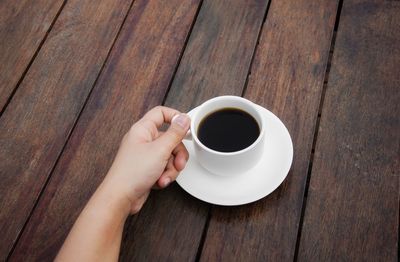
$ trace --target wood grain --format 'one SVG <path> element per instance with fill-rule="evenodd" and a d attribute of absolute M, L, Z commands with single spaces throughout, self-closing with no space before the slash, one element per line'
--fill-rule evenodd
<path fill-rule="evenodd" d="M 247 1 L 227 1 L 221 0 L 215 1 L 205 0 L 201 9 L 186 49 L 166 101 L 166 105 L 175 107 L 180 110 L 187 111 L 215 96 L 232 94 L 240 96 L 243 90 L 252 58 L 268 3 L 268 1 L 251 0 Z"/>
<path fill-rule="evenodd" d="M 400 123 L 399 119 L 400 83 L 399 69 L 400 63 L 400 2 L 391 1 L 362 1 L 344 1 L 337 37 L 332 65 L 322 113 L 309 189 L 299 252 L 299 261 L 398 261 L 399 192 L 400 148 Z"/>
<path fill-rule="evenodd" d="M 165 104 L 185 112 L 214 96 L 228 94 L 241 95 L 246 79 L 267 5 L 266 1 L 211 1 L 205 0 L 202 6 L 191 34 L 187 47 L 183 56 Z M 195 260 L 210 206 L 186 194 L 178 185 L 174 185 L 166 190 L 154 192 L 135 220 L 128 225 L 121 253 L 121 261 L 191 261 Z"/>
<path fill-rule="evenodd" d="M 67 3 L 20 86 L 1 118 L 0 125 L 0 190 L 1 194 L 0 205 L 0 231 L 2 235 L 0 242 L 0 260 L 5 259 L 21 230 L 33 207 L 64 144 L 105 60 L 110 48 L 130 5 L 130 0 L 124 1 L 105 0 L 97 1 L 95 6 L 91 1 L 72 0 Z"/>
<path fill-rule="evenodd" d="M 283 184 L 269 196 L 255 203 L 238 207 L 225 207 L 213 206 L 209 226 L 200 260 L 205 261 L 290 261 L 294 259 L 297 235 L 301 213 L 308 168 L 326 67 L 335 20 L 337 1 L 323 0 L 319 1 L 272 1 L 252 66 L 245 97 L 269 109 L 282 119 L 291 134 L 294 145 L 294 160 L 291 170 Z"/>
<path fill-rule="evenodd" d="M 0 74 L 0 112 L 1 112 L 11 94 L 45 36 L 63 3 L 63 0 L 38 0 L 40 1 L 28 0 L 17 1 L 13 0 L 5 0 L 0 2 L 0 63 L 1 67 Z"/>
<path fill-rule="evenodd" d="M 161 103 L 167 90 L 185 42 L 199 3 L 197 0 L 183 2 L 179 0 L 161 1 L 136 0 L 135 1 L 103 71 L 92 93 L 77 125 L 72 134 L 48 184 L 12 255 L 10 260 L 48 260 L 54 258 L 77 216 L 108 170 L 124 133 L 127 132 L 132 123 L 151 107 Z"/>

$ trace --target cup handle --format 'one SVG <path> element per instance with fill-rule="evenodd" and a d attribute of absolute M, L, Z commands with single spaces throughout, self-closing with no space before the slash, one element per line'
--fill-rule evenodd
<path fill-rule="evenodd" d="M 187 140 L 192 141 L 193 139 L 192 134 L 190 130 L 188 130 L 184 138 L 184 140 Z"/>

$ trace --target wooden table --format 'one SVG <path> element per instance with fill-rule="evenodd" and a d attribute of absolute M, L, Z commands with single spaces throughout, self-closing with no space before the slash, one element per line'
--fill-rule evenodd
<path fill-rule="evenodd" d="M 273 0 L 269 1 L 221 0 L 97 0 L 2 0 L 0 9 L 0 259 L 13 261 L 50 260 L 55 256 L 77 216 L 108 170 L 123 135 L 133 123 L 152 107 L 161 104 L 186 111 L 215 96 L 226 94 L 243 96 L 269 109 L 282 119 L 290 131 L 294 145 L 294 161 L 289 175 L 279 188 L 260 201 L 239 207 L 224 207 L 207 204 L 192 197 L 175 184 L 165 190 L 153 192 L 140 214 L 128 218 L 121 253 L 121 261 L 397 261 L 399 252 L 400 86 L 400 2 L 375 0 Z"/>

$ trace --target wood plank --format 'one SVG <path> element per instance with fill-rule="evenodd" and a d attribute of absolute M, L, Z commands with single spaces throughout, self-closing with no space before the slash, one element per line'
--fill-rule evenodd
<path fill-rule="evenodd" d="M 0 123 L 0 191 L 2 196 L 0 200 L 0 231 L 2 235 L 0 242 L 0 260 L 5 259 L 17 238 L 43 187 L 53 166 L 59 155 L 105 60 L 120 27 L 130 6 L 131 0 L 121 1 L 108 0 L 98 1 L 95 6 L 91 1 L 72 0 L 67 3 L 47 38 L 31 67 L 9 105 L 3 113 Z"/>
<path fill-rule="evenodd" d="M 214 96 L 226 94 L 241 95 L 247 76 L 249 68 L 268 3 L 264 1 L 249 1 L 207 0 L 204 1 L 193 29 L 187 46 L 166 101 L 166 105 L 183 111 L 187 111 Z M 165 190 L 153 193 L 141 212 L 127 227 L 128 232 L 125 237 L 121 254 L 121 261 L 191 261 L 195 260 L 210 206 L 190 196 L 177 185 L 173 186 Z"/>
<path fill-rule="evenodd" d="M 321 0 L 321 1 L 294 0 L 290 1 L 272 1 L 263 30 L 251 71 L 245 97 L 269 109 L 282 119 L 291 134 L 294 145 L 294 160 L 290 173 L 284 182 L 277 190 L 267 197 L 255 203 L 238 207 L 223 207 L 213 206 L 209 226 L 200 260 L 205 261 L 292 261 L 294 257 L 299 223 L 314 133 L 325 73 L 334 26 L 338 1 Z"/>
<path fill-rule="evenodd" d="M 0 2 L 0 37 L 1 41 L 0 48 L 0 63 L 1 67 L 0 74 L 0 113 L 27 67 L 40 45 L 62 5 L 64 0 L 40 0 L 36 1 L 30 0 L 17 1 L 13 0 L 5 0 Z"/>
<path fill-rule="evenodd" d="M 77 125 L 32 216 L 15 249 L 10 260 L 49 260 L 54 258 L 76 218 L 90 196 L 101 181 L 110 166 L 123 135 L 138 118 L 151 107 L 161 103 L 167 90 L 198 7 L 199 1 L 197 0 L 183 2 L 179 0 L 164 1 L 160 0 L 139 0 L 135 1 L 103 71 L 92 93 Z"/>
<path fill-rule="evenodd" d="M 399 119 L 400 83 L 399 69 L 400 63 L 400 3 L 393 1 L 350 0 L 344 2 L 322 115 L 310 183 L 299 252 L 299 261 L 398 261 L 399 194 L 400 146 L 400 123 Z"/>

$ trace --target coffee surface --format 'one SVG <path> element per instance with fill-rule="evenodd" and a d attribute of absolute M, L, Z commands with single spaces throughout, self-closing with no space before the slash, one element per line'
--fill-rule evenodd
<path fill-rule="evenodd" d="M 260 133 L 260 129 L 256 119 L 248 113 L 242 110 L 234 108 L 224 108 L 211 113 L 203 118 L 200 123 L 197 130 L 197 135 L 200 141 L 207 147 L 216 151 L 225 152 L 235 152 L 246 148 L 256 141 Z"/>

